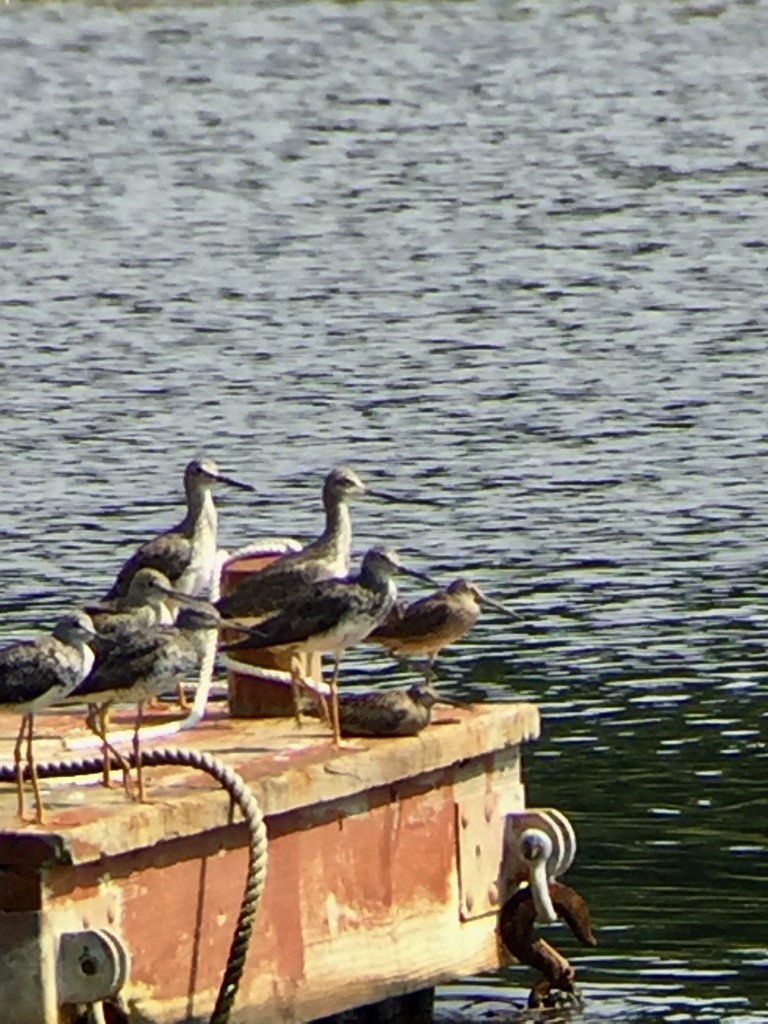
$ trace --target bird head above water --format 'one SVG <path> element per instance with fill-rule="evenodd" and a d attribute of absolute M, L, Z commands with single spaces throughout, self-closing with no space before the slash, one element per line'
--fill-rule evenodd
<path fill-rule="evenodd" d="M 426 574 L 405 566 L 394 549 L 381 545 L 377 545 L 367 550 L 363 557 L 361 571 L 361 575 L 368 575 L 380 578 L 389 578 L 396 574 L 403 574 L 435 585 L 435 580 Z"/>
<path fill-rule="evenodd" d="M 323 489 L 323 501 L 326 506 L 366 494 L 366 486 L 356 472 L 349 467 L 343 466 L 335 468 L 326 476 Z"/>
<path fill-rule="evenodd" d="M 518 619 L 517 613 L 498 602 L 488 597 L 478 585 L 463 577 L 459 577 L 451 582 L 445 591 L 450 595 L 462 599 L 477 605 L 493 608 L 509 618 Z"/>
<path fill-rule="evenodd" d="M 129 585 L 128 596 L 130 604 L 136 606 L 147 604 L 157 606 L 169 596 L 175 596 L 176 592 L 172 589 L 170 581 L 166 575 L 158 570 L 150 567 L 143 567 L 136 572 Z"/>
<path fill-rule="evenodd" d="M 56 623 L 53 630 L 53 636 L 58 640 L 73 646 L 86 644 L 95 639 L 97 635 L 89 615 L 81 610 L 64 614 Z"/>
<path fill-rule="evenodd" d="M 217 463 L 211 459 L 202 457 L 194 459 L 187 464 L 184 475 L 185 490 L 187 494 L 204 490 L 210 490 L 215 484 L 219 483 L 252 492 L 256 489 L 251 485 L 237 480 L 220 473 Z"/>

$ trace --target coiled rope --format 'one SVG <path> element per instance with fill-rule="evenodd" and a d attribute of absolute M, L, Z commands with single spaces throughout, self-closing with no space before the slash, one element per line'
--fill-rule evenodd
<path fill-rule="evenodd" d="M 195 768 L 208 774 L 220 784 L 240 810 L 249 830 L 249 857 L 246 881 L 239 914 L 229 952 L 225 970 L 209 1024 L 228 1024 L 229 1019 L 242 976 L 258 907 L 265 885 L 267 865 L 267 834 L 262 814 L 257 801 L 241 776 L 214 757 L 197 751 L 178 748 L 161 748 L 141 751 L 142 764 L 146 766 L 179 766 Z M 101 773 L 104 763 L 102 756 L 74 760 L 37 764 L 38 778 L 54 778 Z M 14 767 L 2 765 L 0 769 L 0 782 L 16 782 L 16 775 Z M 135 767 L 135 756 L 132 752 L 125 755 L 125 760 L 131 767 Z M 122 767 L 116 758 L 110 758 L 110 766 L 117 771 Z"/>

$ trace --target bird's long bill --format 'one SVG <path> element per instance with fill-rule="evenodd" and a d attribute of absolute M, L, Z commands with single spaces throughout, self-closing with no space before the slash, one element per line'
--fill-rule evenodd
<path fill-rule="evenodd" d="M 520 616 L 518 613 L 502 604 L 484 595 L 480 601 L 481 605 L 487 606 L 497 611 L 510 619 L 519 620 Z"/>
<path fill-rule="evenodd" d="M 159 592 L 185 606 L 208 612 L 211 608 L 211 604 L 207 599 L 195 596 L 178 591 L 172 588 L 157 586 L 156 588 Z"/>
<path fill-rule="evenodd" d="M 439 588 L 440 586 L 439 582 L 433 577 L 428 574 L 401 565 L 398 570 L 401 573 L 428 583 L 432 586 Z"/>
<path fill-rule="evenodd" d="M 370 488 L 366 486 L 364 494 L 390 503 L 401 504 L 426 505 L 434 507 L 440 507 L 441 503 L 433 499 L 402 495 L 398 495 L 388 492 Z"/>
<path fill-rule="evenodd" d="M 439 697 L 436 703 L 465 709 L 473 708 L 473 704 L 468 701 L 453 698 L 449 698 L 439 693 Z"/>
<path fill-rule="evenodd" d="M 216 473 L 218 474 L 210 474 L 217 482 L 243 490 L 251 492 L 255 492 L 255 486 L 242 482 L 230 477 Z"/>

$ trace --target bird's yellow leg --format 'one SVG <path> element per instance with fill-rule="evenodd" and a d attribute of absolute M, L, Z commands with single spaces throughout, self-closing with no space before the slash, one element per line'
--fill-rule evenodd
<path fill-rule="evenodd" d="M 143 777 L 140 742 L 140 728 L 143 716 L 144 701 L 139 701 L 137 708 L 137 713 L 134 732 L 133 743 L 133 747 L 135 759 L 138 798 L 139 802 L 145 802 L 145 794 L 143 781 Z"/>
<path fill-rule="evenodd" d="M 24 782 L 23 776 L 22 757 L 22 747 L 27 724 L 27 715 L 22 716 L 21 724 L 14 749 L 14 762 L 16 774 L 17 792 L 17 815 L 23 822 L 25 815 Z"/>
<path fill-rule="evenodd" d="M 301 728 L 302 724 L 300 702 L 300 692 L 303 681 L 301 670 L 300 654 L 292 654 L 290 661 L 291 686 L 295 721 L 297 728 Z"/>
<path fill-rule="evenodd" d="M 180 682 L 177 685 L 177 690 L 178 704 L 182 710 L 188 710 L 191 706 L 187 698 L 184 684 Z"/>
<path fill-rule="evenodd" d="M 34 757 L 33 743 L 34 715 L 30 713 L 27 717 L 28 722 L 27 745 L 27 763 L 29 767 L 31 781 L 35 803 L 35 820 L 37 824 L 42 824 L 44 819 L 42 799 L 40 791 L 36 765 Z"/>
<path fill-rule="evenodd" d="M 340 715 L 339 708 L 338 683 L 338 679 L 340 663 L 340 657 L 336 655 L 335 659 L 334 668 L 330 684 L 331 690 L 331 724 L 333 735 L 333 740 L 334 746 L 341 747 Z"/>

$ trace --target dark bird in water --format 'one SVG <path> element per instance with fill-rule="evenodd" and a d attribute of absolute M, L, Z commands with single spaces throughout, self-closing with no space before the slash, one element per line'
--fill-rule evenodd
<path fill-rule="evenodd" d="M 505 903 L 499 915 L 499 935 L 506 950 L 520 962 L 532 966 L 542 974 L 542 978 L 531 990 L 528 1003 L 530 1008 L 540 1008 L 553 1005 L 552 989 L 574 994 L 575 969 L 555 948 L 535 934 L 534 927 L 537 913 L 531 886 L 519 888 Z M 560 882 L 549 881 L 549 895 L 556 913 L 567 925 L 577 939 L 584 945 L 595 946 L 597 942 L 592 931 L 589 910 L 585 901 L 575 890 Z"/>
<path fill-rule="evenodd" d="M 446 588 L 411 603 L 397 602 L 381 625 L 371 632 L 367 640 L 383 645 L 395 658 L 406 659 L 415 656 L 425 656 L 427 660 L 426 678 L 429 683 L 433 677 L 433 663 L 443 648 L 465 636 L 477 622 L 482 605 L 487 605 L 515 619 L 515 613 L 485 596 L 478 586 L 463 578 L 457 578 Z"/>
<path fill-rule="evenodd" d="M 335 663 L 331 683 L 331 719 L 334 743 L 339 744 L 338 678 L 340 662 L 344 651 L 366 637 L 374 627 L 385 619 L 396 598 L 396 587 L 392 577 L 397 573 L 403 573 L 432 582 L 428 576 L 404 567 L 395 552 L 384 547 L 373 547 L 365 553 L 359 574 L 345 579 L 322 580 L 304 589 L 277 614 L 261 623 L 242 640 L 221 646 L 223 652 L 250 649 L 283 648 L 294 654 L 328 653 L 334 655 Z M 292 667 L 295 701 L 298 707 L 297 687 L 303 683 Z"/>
<path fill-rule="evenodd" d="M 406 690 L 395 690 L 348 694 L 341 694 L 339 698 L 340 729 L 342 737 L 365 736 L 387 737 L 416 735 L 430 724 L 432 708 L 437 702 L 459 707 L 467 707 L 467 705 L 444 697 L 432 686 L 425 684 L 414 684 Z"/>
<path fill-rule="evenodd" d="M 172 685 L 199 671 L 210 645 L 215 643 L 221 619 L 210 610 L 193 606 L 182 608 L 175 625 L 129 626 L 96 637 L 94 644 L 96 659 L 91 671 L 69 695 L 67 703 L 86 703 L 90 706 L 89 725 L 103 741 L 105 766 L 109 761 L 108 752 L 117 753 L 108 743 L 108 711 L 114 702 L 136 703 L 137 710 L 133 739 L 139 800 L 144 800 L 144 792 L 139 733 L 145 703 Z"/>
<path fill-rule="evenodd" d="M 271 616 L 306 587 L 322 579 L 346 577 L 349 573 L 352 530 L 349 501 L 357 496 L 368 495 L 396 501 L 384 492 L 371 491 L 354 471 L 347 467 L 339 467 L 331 471 L 325 479 L 322 496 L 326 520 L 324 529 L 320 536 L 300 550 L 284 554 L 240 583 L 232 593 L 220 599 L 216 606 L 223 618 L 259 621 Z"/>
<path fill-rule="evenodd" d="M 161 571 L 179 591 L 192 595 L 205 593 L 210 586 L 216 563 L 217 541 L 217 514 L 212 495 L 214 485 L 219 483 L 249 491 L 255 490 L 252 486 L 221 474 L 216 463 L 209 458 L 192 460 L 185 468 L 184 483 L 187 505 L 186 515 L 179 524 L 142 544 L 120 570 L 105 599 L 112 600 L 126 594 L 132 578 L 140 568 L 149 567 Z"/>
<path fill-rule="evenodd" d="M 116 598 L 85 606 L 85 610 L 90 616 L 97 632 L 101 633 L 129 626 L 146 626 L 158 624 L 172 624 L 176 612 L 169 607 L 169 602 L 174 596 L 169 579 L 161 571 L 148 567 L 144 567 L 136 572 L 129 584 L 126 594 Z"/>
<path fill-rule="evenodd" d="M 22 749 L 26 736 L 26 760 L 34 794 L 37 824 L 43 823 L 43 808 L 33 753 L 34 717 L 36 713 L 63 698 L 74 689 L 88 673 L 95 658 L 88 644 L 95 636 L 91 619 L 83 611 L 64 615 L 56 624 L 52 634 L 34 640 L 17 642 L 0 650 L 0 707 L 21 714 L 22 720 L 14 750 L 18 798 L 18 816 L 24 820 L 24 805 Z"/>

